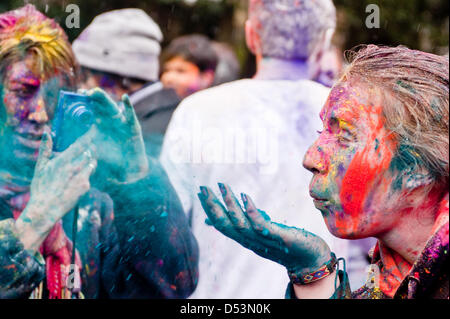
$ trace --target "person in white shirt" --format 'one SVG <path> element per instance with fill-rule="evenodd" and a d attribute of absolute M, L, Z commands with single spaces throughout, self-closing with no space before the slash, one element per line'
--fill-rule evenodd
<path fill-rule="evenodd" d="M 318 136 L 313 132 L 322 129 L 319 113 L 329 94 L 328 88 L 309 79 L 317 78 L 321 53 L 327 48 L 335 28 L 336 18 L 335 8 L 331 0 L 249 0 L 249 17 L 245 27 L 248 47 L 257 58 L 257 72 L 253 79 L 240 80 L 202 91 L 187 98 L 179 105 L 172 118 L 167 131 L 161 155 L 161 160 L 190 218 L 192 229 L 199 243 L 200 251 L 199 278 L 198 286 L 191 298 L 283 298 L 289 278 L 284 267 L 253 254 L 209 225 L 197 195 L 199 186 L 225 183 L 236 191 L 251 192 L 256 205 L 263 207 L 273 215 L 272 219 L 283 224 L 300 225 L 305 229 L 323 238 L 338 256 L 349 258 L 349 243 L 331 235 L 324 224 L 309 195 L 308 189 L 311 173 L 302 167 L 302 161 L 308 147 Z M 363 253 L 357 257 L 364 260 Z M 348 275 L 352 278 L 351 268 Z"/>

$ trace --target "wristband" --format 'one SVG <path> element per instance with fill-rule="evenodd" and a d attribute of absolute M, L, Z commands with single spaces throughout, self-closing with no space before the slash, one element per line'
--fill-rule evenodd
<path fill-rule="evenodd" d="M 337 261 L 335 254 L 331 252 L 331 259 L 323 265 L 318 269 L 312 272 L 306 273 L 302 273 L 301 271 L 293 270 L 288 270 L 288 274 L 290 279 L 293 284 L 305 285 L 316 281 L 324 278 L 330 275 L 334 272 Z"/>

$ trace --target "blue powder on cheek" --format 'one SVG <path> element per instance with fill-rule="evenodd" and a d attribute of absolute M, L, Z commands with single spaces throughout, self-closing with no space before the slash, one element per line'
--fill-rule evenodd
<path fill-rule="evenodd" d="M 375 150 L 378 150 L 379 146 L 379 140 L 377 139 L 375 139 Z"/>
<path fill-rule="evenodd" d="M 392 160 L 389 168 L 392 173 L 399 175 L 395 179 L 392 184 L 392 190 L 396 191 L 402 189 L 403 185 L 403 176 L 406 174 L 397 174 L 400 173 L 412 172 L 416 168 L 420 160 L 418 157 L 414 156 L 414 154 L 417 154 L 411 146 L 402 144 L 399 148 L 396 154 Z"/>

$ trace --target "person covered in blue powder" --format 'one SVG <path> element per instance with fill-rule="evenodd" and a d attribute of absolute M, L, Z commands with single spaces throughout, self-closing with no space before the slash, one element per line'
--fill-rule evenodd
<path fill-rule="evenodd" d="M 43 15 L 31 5 L 20 8 L 0 15 L 0 212 L 0 298 L 186 298 L 196 287 L 198 249 L 181 206 L 163 170 L 156 161 L 148 161 L 139 124 L 127 95 L 123 96 L 121 106 L 100 89 L 86 91 L 97 119 L 91 129 L 63 152 L 53 153 L 50 130 L 60 89 L 75 90 L 78 66 L 64 31 L 52 20 Z"/>

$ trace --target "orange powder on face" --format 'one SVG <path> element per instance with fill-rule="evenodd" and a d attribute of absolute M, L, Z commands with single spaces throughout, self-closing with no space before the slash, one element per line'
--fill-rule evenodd
<path fill-rule="evenodd" d="M 345 213 L 350 215 L 351 226 L 345 222 L 337 220 L 336 227 L 345 228 L 351 231 L 356 231 L 358 217 L 362 214 L 365 202 L 378 176 L 383 174 L 389 168 L 393 154 L 387 146 L 393 141 L 387 137 L 381 140 L 379 133 L 383 126 L 381 119 L 381 107 L 376 107 L 375 117 L 376 121 L 371 120 L 367 121 L 368 126 L 367 129 L 370 133 L 365 148 L 355 154 L 349 166 L 343 179 L 340 194 L 340 198 L 343 210 Z M 369 116 L 373 113 L 368 113 Z"/>

